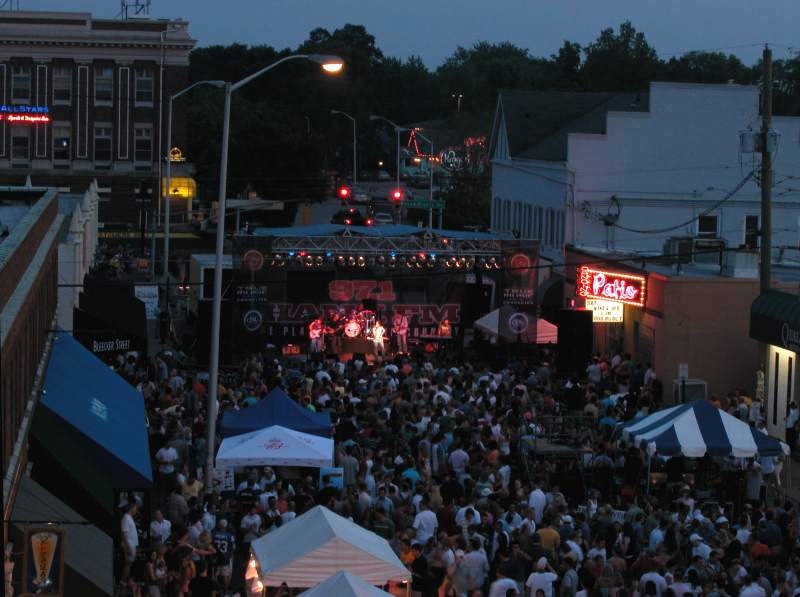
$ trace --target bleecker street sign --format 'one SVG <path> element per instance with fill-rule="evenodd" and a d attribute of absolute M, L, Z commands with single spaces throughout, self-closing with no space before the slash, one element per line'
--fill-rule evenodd
<path fill-rule="evenodd" d="M 445 201 L 443 200 L 412 199 L 406 200 L 402 205 L 407 208 L 426 209 L 445 209 Z"/>

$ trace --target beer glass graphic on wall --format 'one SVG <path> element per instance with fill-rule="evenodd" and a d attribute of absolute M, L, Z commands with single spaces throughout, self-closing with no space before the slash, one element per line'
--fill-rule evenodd
<path fill-rule="evenodd" d="M 34 581 L 34 585 L 40 589 L 47 589 L 53 582 L 50 576 L 57 545 L 59 538 L 58 534 L 49 532 L 39 532 L 31 535 L 30 539 L 36 575 Z"/>

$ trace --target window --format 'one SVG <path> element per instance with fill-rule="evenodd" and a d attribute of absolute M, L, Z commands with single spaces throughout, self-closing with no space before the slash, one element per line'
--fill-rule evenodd
<path fill-rule="evenodd" d="M 96 124 L 94 131 L 94 162 L 111 162 L 111 150 L 112 130 L 110 124 Z"/>
<path fill-rule="evenodd" d="M 109 67 L 103 67 L 95 69 L 95 103 L 106 103 L 110 104 L 112 102 L 113 88 L 113 68 Z"/>
<path fill-rule="evenodd" d="M 699 217 L 697 227 L 697 237 L 702 238 L 718 238 L 718 215 L 704 215 Z"/>
<path fill-rule="evenodd" d="M 152 162 L 152 127 L 148 126 L 137 126 L 135 130 L 134 158 L 136 162 Z"/>
<path fill-rule="evenodd" d="M 53 144 L 53 160 L 67 161 L 71 159 L 71 126 L 54 126 L 52 130 Z"/>
<path fill-rule="evenodd" d="M 149 69 L 136 69 L 135 74 L 135 102 L 153 103 L 153 91 L 154 87 L 153 76 L 153 71 Z"/>
<path fill-rule="evenodd" d="M 547 243 L 550 247 L 555 245 L 555 233 L 556 229 L 555 216 L 555 210 L 551 208 L 548 208 L 547 235 Z"/>
<path fill-rule="evenodd" d="M 71 67 L 65 66 L 56 66 L 53 70 L 53 104 L 69 105 L 71 103 L 72 83 L 72 71 Z"/>
<path fill-rule="evenodd" d="M 12 69 L 12 85 L 11 94 L 12 102 L 27 103 L 31 102 L 31 71 L 30 67 L 20 66 L 14 66 Z"/>
<path fill-rule="evenodd" d="M 27 126 L 12 126 L 11 131 L 11 156 L 12 160 L 24 160 L 26 161 L 30 159 L 30 136 L 31 128 Z"/>
<path fill-rule="evenodd" d="M 744 246 L 749 249 L 755 249 L 759 247 L 760 226 L 759 223 L 760 218 L 759 215 L 746 215 L 744 219 Z"/>
<path fill-rule="evenodd" d="M 534 224 L 535 228 L 534 233 L 534 238 L 538 240 L 543 240 L 543 208 L 540 206 L 535 206 L 534 211 Z"/>

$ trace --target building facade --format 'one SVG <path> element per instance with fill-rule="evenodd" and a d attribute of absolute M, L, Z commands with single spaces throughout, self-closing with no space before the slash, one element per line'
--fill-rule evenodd
<path fill-rule="evenodd" d="M 4 520 L 9 520 L 18 482 L 27 462 L 27 434 L 31 423 L 37 387 L 46 359 L 50 332 L 55 322 L 58 276 L 58 246 L 65 217 L 59 213 L 58 191 L 51 189 L 31 189 L 26 191 L 8 190 L 0 192 L 0 215 L 9 234 L 0 242 L 0 367 L 3 373 L 0 382 L 3 432 L 2 451 L 4 506 Z"/>
<path fill-rule="evenodd" d="M 189 52 L 195 45 L 185 21 L 139 19 L 121 20 L 96 19 L 87 13 L 41 12 L 3 12 L 0 21 L 0 184 L 22 184 L 29 175 L 33 184 L 84 192 L 95 179 L 101 196 L 100 218 L 107 225 L 140 223 L 143 209 L 157 199 L 162 158 L 168 154 L 165 136 L 167 98 L 187 85 Z M 178 110 L 173 126 L 173 146 L 183 147 L 185 124 Z"/>
<path fill-rule="evenodd" d="M 652 83 L 647 94 L 574 94 L 523 92 L 504 92 L 499 96 L 490 149 L 493 163 L 492 228 L 500 231 L 517 230 L 523 238 L 540 238 L 545 246 L 559 247 L 566 242 L 574 245 L 649 254 L 662 252 L 691 254 L 690 260 L 720 262 L 719 248 L 758 247 L 760 192 L 757 177 L 760 166 L 759 155 L 740 148 L 740 131 L 759 130 L 759 89 L 753 86 Z M 772 126 L 780 135 L 774 159 L 773 220 L 773 245 L 790 248 L 795 258 L 800 240 L 800 192 L 793 182 L 800 173 L 800 118 L 776 116 Z"/>

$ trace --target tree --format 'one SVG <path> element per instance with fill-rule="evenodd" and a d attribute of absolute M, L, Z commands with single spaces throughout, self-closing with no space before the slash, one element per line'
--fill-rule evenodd
<path fill-rule="evenodd" d="M 672 58 L 666 65 L 666 77 L 670 80 L 688 82 L 717 83 L 724 83 L 731 81 L 742 84 L 751 84 L 757 79 L 757 75 L 752 68 L 745 66 L 739 58 L 733 55 L 726 55 L 720 52 L 691 52 L 676 58 Z"/>
<path fill-rule="evenodd" d="M 612 28 L 603 29 L 596 41 L 591 43 L 584 49 L 585 57 L 583 72 L 587 89 L 591 91 L 635 91 L 646 90 L 650 82 L 657 79 L 663 71 L 663 64 L 652 47 L 648 44 L 643 33 L 637 32 L 630 22 L 626 21 L 619 27 L 619 33 L 615 33 Z"/>

